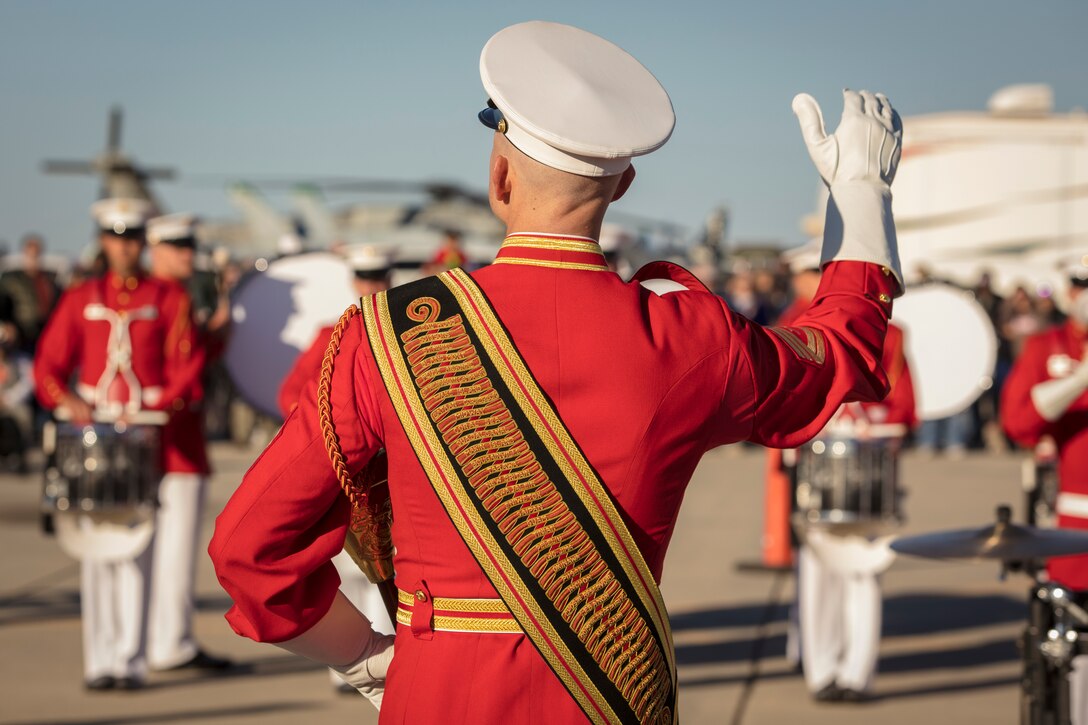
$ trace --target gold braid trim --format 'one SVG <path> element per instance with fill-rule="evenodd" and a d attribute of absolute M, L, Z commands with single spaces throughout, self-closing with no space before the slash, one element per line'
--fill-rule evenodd
<path fill-rule="evenodd" d="M 502 614 L 512 617 L 513 615 L 502 599 L 493 598 L 467 598 L 431 597 L 432 606 L 435 611 L 461 613 L 484 614 Z M 398 603 L 411 609 L 416 603 L 416 597 L 411 593 L 398 589 Z"/>
<path fill-rule="evenodd" d="M 349 499 L 353 508 L 366 507 L 366 491 L 362 491 L 353 486 L 345 461 L 333 420 L 331 400 L 331 386 L 334 363 L 345 329 L 352 318 L 360 312 L 360 308 L 353 304 L 345 310 L 334 328 L 322 362 L 317 398 L 319 414 L 319 423 L 326 449 L 341 487 Z"/>
<path fill-rule="evenodd" d="M 438 614 L 433 614 L 430 623 L 432 631 L 525 634 L 514 617 L 493 619 L 477 617 L 449 616 Z M 396 619 L 399 624 L 410 627 L 412 623 L 412 611 L 399 607 L 396 613 Z"/>
<path fill-rule="evenodd" d="M 317 399 L 319 412 L 319 423 L 326 449 L 340 485 L 352 505 L 345 547 L 351 557 L 371 582 L 376 584 L 392 579 L 394 574 L 392 566 L 393 546 L 391 534 L 392 511 L 388 488 L 385 453 L 381 450 L 354 478 L 349 473 L 333 420 L 331 393 L 333 368 L 344 332 L 353 317 L 360 312 L 360 308 L 354 304 L 344 312 L 333 331 L 322 362 Z"/>

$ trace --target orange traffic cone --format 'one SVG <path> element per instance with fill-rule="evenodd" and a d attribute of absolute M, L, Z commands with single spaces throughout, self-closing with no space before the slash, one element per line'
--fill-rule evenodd
<path fill-rule="evenodd" d="M 792 510 L 792 488 L 790 477 L 782 466 L 782 451 L 768 448 L 765 482 L 764 519 L 761 546 L 761 557 L 763 566 L 770 569 L 789 568 L 793 566 L 792 541 L 790 518 Z"/>

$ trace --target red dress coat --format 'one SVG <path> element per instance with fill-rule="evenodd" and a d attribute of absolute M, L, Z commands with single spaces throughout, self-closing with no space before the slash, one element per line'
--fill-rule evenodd
<path fill-rule="evenodd" d="M 106 371 L 111 347 L 111 321 L 87 319 L 88 306 L 101 305 L 111 310 L 137 315 L 146 315 L 149 309 L 154 310 L 154 319 L 134 319 L 129 326 L 132 371 L 143 389 L 142 408 L 177 414 L 203 395 L 199 377 L 203 366 L 203 356 L 196 343 L 189 295 L 180 285 L 140 275 L 124 279 L 111 272 L 101 278 L 88 281 L 70 289 L 62 296 L 38 343 L 34 364 L 37 397 L 45 408 L 54 409 L 69 394 L 72 375 L 78 371 L 77 385 L 80 396 L 92 403 L 93 390 Z M 194 459 L 190 439 L 168 434 L 169 423 L 162 439 L 163 471 L 184 471 L 199 466 L 200 461 Z M 116 381 L 111 389 L 111 398 L 126 403 L 129 393 L 127 385 Z"/>
<path fill-rule="evenodd" d="M 746 439 L 776 447 L 795 446 L 817 433 L 844 400 L 882 398 L 887 387 L 879 361 L 896 281 L 877 265 L 845 261 L 827 266 L 817 301 L 792 330 L 770 331 L 733 314 L 721 299 L 703 290 L 656 294 L 609 271 L 600 253 L 525 248 L 513 236 L 504 243 L 495 264 L 471 275 L 487 296 L 533 374 L 612 495 L 652 573 L 658 580 L 686 486 L 703 453 L 719 445 Z M 340 580 L 329 561 L 343 546 L 349 508 L 330 465 L 320 429 L 313 380 L 274 441 L 257 460 L 218 519 L 210 552 L 221 582 L 235 603 L 226 617 L 236 632 L 260 641 L 280 642 L 303 633 L 327 612 Z M 398 587 L 409 592 L 422 588 L 433 597 L 496 598 L 497 594 L 448 517 L 415 456 L 385 390 L 358 315 L 344 333 L 333 373 L 333 415 L 350 472 L 358 471 L 380 447 L 387 449 Z M 400 625 L 381 712 L 381 723 L 427 722 L 582 723 L 586 718 L 524 634 L 417 632 Z M 685 284 L 691 277 L 679 269 L 676 277 Z"/>
<path fill-rule="evenodd" d="M 1083 393 L 1056 422 L 1048 422 L 1040 416 L 1031 399 L 1031 389 L 1037 384 L 1069 372 L 1069 365 L 1078 363 L 1084 356 L 1088 337 L 1069 321 L 1028 339 L 1013 367 L 1002 391 L 1001 417 L 1004 428 L 1013 439 L 1026 446 L 1034 446 L 1044 434 L 1053 436 L 1058 448 L 1060 493 L 1088 495 L 1088 392 Z M 1088 590 L 1088 555 L 1051 559 L 1047 569 L 1052 579 L 1077 590 Z M 1058 523 L 1061 528 L 1088 529 L 1088 519 L 1059 513 Z"/>

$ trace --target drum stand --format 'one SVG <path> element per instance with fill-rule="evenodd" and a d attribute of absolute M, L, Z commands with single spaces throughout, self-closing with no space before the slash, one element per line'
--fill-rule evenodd
<path fill-rule="evenodd" d="M 1021 725 L 1071 725 L 1070 676 L 1074 656 L 1088 654 L 1088 639 L 1080 636 L 1088 627 L 1088 612 L 1072 600 L 1070 590 L 1051 582 L 1037 582 L 1029 592 L 1029 622 L 1019 642 L 1024 667 L 1021 682 Z"/>

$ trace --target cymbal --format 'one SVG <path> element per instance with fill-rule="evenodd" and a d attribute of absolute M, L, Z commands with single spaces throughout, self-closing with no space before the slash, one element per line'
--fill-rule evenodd
<path fill-rule="evenodd" d="M 1042 529 L 1010 523 L 1010 508 L 1003 506 L 998 508 L 998 519 L 996 523 L 982 528 L 953 530 L 900 538 L 891 543 L 891 548 L 897 552 L 921 557 L 942 559 L 947 558 L 989 559 L 1011 561 L 1020 561 L 1088 553 L 1088 531 Z"/>

